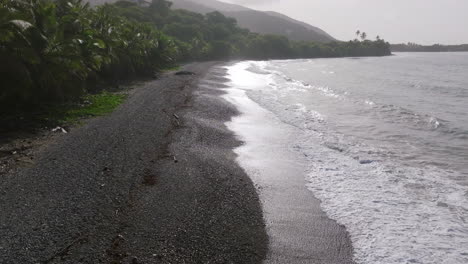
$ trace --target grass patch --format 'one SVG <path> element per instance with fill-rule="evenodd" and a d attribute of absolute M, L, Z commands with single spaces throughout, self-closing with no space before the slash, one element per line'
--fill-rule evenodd
<path fill-rule="evenodd" d="M 110 113 L 122 103 L 123 103 L 127 95 L 104 92 L 103 93 L 94 95 L 89 95 L 83 98 L 83 104 L 78 107 L 73 107 L 66 109 L 61 113 L 62 119 L 61 121 L 67 123 L 73 123 L 81 119 L 91 117 L 104 115 Z"/>
<path fill-rule="evenodd" d="M 6 133 L 8 134 L 27 131 L 32 132 L 40 128 L 49 128 L 57 126 L 66 126 L 75 124 L 82 120 L 87 118 L 101 116 L 110 113 L 122 103 L 126 100 L 126 94 L 103 92 L 102 93 L 83 96 L 80 101 L 75 103 L 42 105 L 39 109 L 32 111 L 16 113 L 0 113 L 0 134 Z"/>

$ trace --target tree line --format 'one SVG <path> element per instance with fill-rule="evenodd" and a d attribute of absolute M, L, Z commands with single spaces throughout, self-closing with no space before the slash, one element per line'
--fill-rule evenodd
<path fill-rule="evenodd" d="M 421 45 L 416 43 L 412 43 L 410 42 L 406 44 L 392 44 L 391 46 L 391 50 L 397 52 L 464 52 L 468 51 L 468 44 L 454 45 L 443 45 L 439 44 L 429 45 Z"/>
<path fill-rule="evenodd" d="M 365 39 L 346 42 L 333 42 L 328 44 L 289 41 L 286 37 L 274 35 L 260 35 L 239 27 L 235 19 L 226 17 L 217 11 L 204 15 L 183 10 L 172 10 L 170 2 L 163 0 L 154 0 L 150 3 L 143 1 L 120 1 L 113 4 L 106 4 L 92 8 L 81 0 L 0 0 L 0 84 L 0 106 L 11 108 L 34 107 L 47 102 L 64 102 L 76 99 L 95 88 L 97 84 L 148 75 L 181 62 L 207 60 L 250 59 L 260 60 L 277 59 L 359 56 L 382 56 L 390 54 L 390 45 L 380 38 L 374 41 Z"/>

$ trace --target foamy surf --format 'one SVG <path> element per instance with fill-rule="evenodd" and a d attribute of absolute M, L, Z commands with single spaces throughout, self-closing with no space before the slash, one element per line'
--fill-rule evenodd
<path fill-rule="evenodd" d="M 419 142 L 386 127 L 373 127 L 371 122 L 379 118 L 403 127 L 418 130 L 421 135 L 444 132 L 436 130 L 442 125 L 440 119 L 431 115 L 380 102 L 374 99 L 362 99 L 353 91 L 336 90 L 321 83 L 314 84 L 311 80 L 297 80 L 288 76 L 291 70 L 285 70 L 286 65 L 300 64 L 301 70 L 308 65 L 306 60 L 282 62 L 241 62 L 227 68 L 232 81 L 231 86 L 241 90 L 236 96 L 250 100 L 272 115 L 273 123 L 293 127 L 295 137 L 285 134 L 282 141 L 283 147 L 289 149 L 290 160 L 301 160 L 307 187 L 322 201 L 322 207 L 329 216 L 345 226 L 351 236 L 355 251 L 354 258 L 356 262 L 366 264 L 437 263 L 457 264 L 468 263 L 468 189 L 459 180 L 463 172 L 437 161 L 439 154 L 434 154 L 433 159 L 427 159 L 424 153 L 416 152 Z M 279 130 L 269 129 L 265 133 L 284 133 Z M 339 78 L 340 72 L 334 70 L 333 78 Z M 338 112 L 356 107 L 352 112 Z M 365 60 L 355 60 L 351 63 L 358 64 Z M 356 120 L 363 122 L 354 127 Z M 376 140 L 380 136 L 388 141 Z M 370 134 L 366 139 L 366 130 Z M 240 101 L 233 100 L 234 105 Z M 318 69 L 318 74 L 324 74 Z"/>

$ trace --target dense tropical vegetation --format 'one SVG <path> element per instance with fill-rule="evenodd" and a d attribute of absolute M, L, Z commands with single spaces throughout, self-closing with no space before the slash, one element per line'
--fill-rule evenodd
<path fill-rule="evenodd" d="M 154 0 L 150 3 L 143 1 L 121 1 L 114 4 L 107 4 L 93 8 L 80 0 L 0 0 L 0 103 L 3 109 L 34 107 L 47 102 L 62 102 L 76 99 L 93 89 L 99 84 L 151 74 L 158 70 L 172 66 L 179 62 L 203 60 L 248 59 L 274 59 L 361 56 L 381 56 L 390 54 L 389 44 L 380 38 L 375 41 L 367 40 L 365 36 L 360 40 L 324 44 L 290 41 L 285 37 L 273 35 L 260 35 L 238 27 L 235 19 L 226 17 L 219 12 L 215 12 L 204 15 L 183 10 L 172 10 L 170 2 L 163 0 Z"/>
<path fill-rule="evenodd" d="M 150 25 L 136 22 L 117 15 L 112 6 L 101 6 L 93 9 L 79 0 L 62 0 L 54 1 L 32 0 L 25 1 L 17 0 L 0 0 L 0 76 L 0 102 L 5 106 L 22 106 L 25 102 L 30 106 L 46 101 L 61 101 L 77 98 L 98 81 L 139 75 L 151 72 L 155 69 L 163 67 L 173 62 L 177 48 L 171 39 Z"/>

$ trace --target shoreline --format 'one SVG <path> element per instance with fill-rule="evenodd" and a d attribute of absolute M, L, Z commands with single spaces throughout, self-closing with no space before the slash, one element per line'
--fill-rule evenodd
<path fill-rule="evenodd" d="M 263 85 L 259 80 L 251 80 L 249 76 L 239 72 L 233 67 L 231 71 L 232 81 L 223 98 L 237 107 L 242 114 L 234 116 L 227 126 L 244 144 L 234 150 L 238 156 L 236 160 L 247 172 L 256 185 L 262 202 L 263 212 L 270 240 L 269 252 L 264 263 L 270 264 L 290 263 L 353 264 L 353 245 L 345 227 L 330 219 L 321 208 L 321 203 L 307 187 L 305 171 L 306 160 L 292 153 L 294 146 L 290 146 L 290 138 L 300 137 L 297 131 L 290 126 L 283 123 L 271 112 L 263 108 L 248 97 L 246 91 L 256 88 L 250 87 L 251 83 Z"/>
<path fill-rule="evenodd" d="M 275 181 L 269 182 L 249 175 L 239 162 L 240 151 L 246 145 L 226 124 L 238 118 L 242 119 L 242 112 L 225 98 L 229 81 L 227 71 L 221 62 L 187 64 L 182 70 L 191 71 L 197 75 L 176 76 L 172 73 L 164 74 L 160 80 L 147 82 L 133 90 L 127 101 L 110 115 L 91 119 L 85 124 L 47 142 L 34 155 L 34 163 L 21 166 L 0 178 L 0 205 L 2 209 L 0 235 L 0 263 L 74 263 L 78 262 L 133 263 L 351 263 L 352 246 L 345 230 L 327 217 L 320 208 L 320 203 L 306 187 L 298 169 L 293 170 L 296 176 L 284 178 L 273 166 L 268 171 L 275 175 Z"/>

